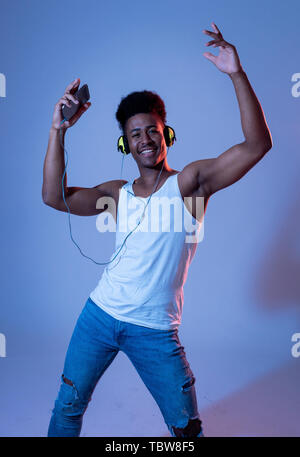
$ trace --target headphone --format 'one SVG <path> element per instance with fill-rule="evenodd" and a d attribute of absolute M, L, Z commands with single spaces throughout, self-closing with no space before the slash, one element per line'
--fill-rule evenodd
<path fill-rule="evenodd" d="M 173 145 L 175 140 L 176 141 L 177 141 L 176 137 L 175 132 L 172 127 L 166 125 L 164 128 L 163 132 L 167 148 Z M 122 154 L 126 155 L 130 154 L 129 144 L 126 136 L 124 135 L 123 135 L 119 137 L 117 144 L 117 148 Z"/>

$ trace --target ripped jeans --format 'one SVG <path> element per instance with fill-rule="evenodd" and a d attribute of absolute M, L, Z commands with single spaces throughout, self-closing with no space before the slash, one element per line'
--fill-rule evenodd
<path fill-rule="evenodd" d="M 159 407 L 165 422 L 172 436 L 182 437 L 189 436 L 199 437 L 204 436 L 198 411 L 195 387 L 195 378 L 186 359 L 184 348 L 181 344 L 178 337 L 178 329 L 172 330 L 159 330 L 117 320 L 88 298 L 86 303 L 78 319 L 67 351 L 60 388 L 52 413 L 48 431 L 48 437 L 72 437 L 80 435 L 83 416 L 98 381 L 117 355 L 120 349 L 127 355 Z"/>

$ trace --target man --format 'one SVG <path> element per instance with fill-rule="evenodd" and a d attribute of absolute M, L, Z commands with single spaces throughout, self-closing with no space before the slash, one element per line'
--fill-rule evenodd
<path fill-rule="evenodd" d="M 157 94 L 148 91 L 134 92 L 121 101 L 116 116 L 141 175 L 134 183 L 120 180 L 109 181 L 91 188 L 67 187 L 66 178 L 64 182 L 65 198 L 71 213 L 84 216 L 99 214 L 108 209 L 96 205 L 101 197 L 112 197 L 117 204 L 117 236 L 116 249 L 123 245 L 126 237 L 125 249 L 117 256 L 113 255 L 96 288 L 92 291 L 78 320 L 70 342 L 65 362 L 61 385 L 49 425 L 48 436 L 79 436 L 84 413 L 97 383 L 120 349 L 128 356 L 157 403 L 172 436 L 181 437 L 204 436 L 198 410 L 195 389 L 195 379 L 178 336 L 183 300 L 182 288 L 186 278 L 188 268 L 195 252 L 195 244 L 186 243 L 184 229 L 181 233 L 160 231 L 145 233 L 137 230 L 128 237 L 129 229 L 121 235 L 120 225 L 129 206 L 127 198 L 146 203 L 151 196 L 179 196 L 184 213 L 187 209 L 183 204 L 185 197 L 200 197 L 204 199 L 204 209 L 212 194 L 234 183 L 247 173 L 272 147 L 272 139 L 261 107 L 242 67 L 235 47 L 224 40 L 216 25 L 212 23 L 213 31 L 203 31 L 214 39 L 206 44 L 220 48 L 218 57 L 207 52 L 203 55 L 215 64 L 219 70 L 229 75 L 234 85 L 240 109 L 242 126 L 245 141 L 232 147 L 215 158 L 196 161 L 188 164 L 179 172 L 168 165 L 166 158 L 166 115 L 163 101 Z M 67 211 L 61 192 L 61 182 L 65 165 L 59 135 L 62 119 L 61 106 L 75 100 L 74 95 L 80 80 L 76 80 L 67 87 L 63 97 L 56 103 L 44 167 L 43 202 L 59 211 Z M 91 104 L 87 102 L 73 118 L 62 125 L 63 133 L 77 121 Z M 187 210 L 198 223 L 195 206 Z"/>

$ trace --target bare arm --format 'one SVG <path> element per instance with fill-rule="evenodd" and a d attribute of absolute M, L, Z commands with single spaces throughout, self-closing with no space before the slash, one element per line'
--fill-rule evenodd
<path fill-rule="evenodd" d="M 232 81 L 234 85 L 239 105 L 241 118 L 242 129 L 245 137 L 244 141 L 233 146 L 215 158 L 199 161 L 197 164 L 198 178 L 205 190 L 206 194 L 210 195 L 221 189 L 228 187 L 243 177 L 253 166 L 257 164 L 272 147 L 272 138 L 267 125 L 263 110 L 247 77 L 245 71 L 240 71 L 230 75 Z"/>
<path fill-rule="evenodd" d="M 62 200 L 62 178 L 65 167 L 64 152 L 60 144 L 60 132 L 58 129 L 51 127 L 49 137 L 48 146 L 43 169 L 43 178 L 42 195 L 44 203 L 52 205 Z M 64 188 L 66 193 L 67 183 L 67 176 L 65 173 L 64 182 Z M 62 132 L 62 144 L 64 144 L 65 128 Z"/>
<path fill-rule="evenodd" d="M 207 196 L 236 182 L 250 170 L 272 147 L 272 138 L 261 106 L 242 67 L 235 47 L 231 44 L 224 40 L 222 34 L 213 22 L 214 32 L 203 30 L 214 39 L 206 45 L 220 46 L 220 52 L 218 56 L 205 52 L 204 55 L 207 59 L 214 63 L 219 70 L 229 75 L 233 83 L 235 90 L 240 110 L 242 129 L 246 140 L 233 146 L 215 158 L 195 161 L 187 165 L 182 173 L 187 176 L 194 175 L 194 185 Z"/>
<path fill-rule="evenodd" d="M 64 153 L 60 143 L 59 134 L 59 130 L 51 128 L 50 130 L 48 148 L 44 163 L 43 176 L 43 183 L 42 194 L 44 203 L 60 211 L 67 212 L 68 210 L 63 199 L 62 186 L 62 179 L 65 167 Z M 64 180 L 64 194 L 65 200 L 71 212 L 69 213 L 84 216 L 96 215 L 100 213 L 105 209 L 97 208 L 97 200 L 101 197 L 111 195 L 111 187 L 106 185 L 95 186 L 94 188 L 71 187 L 67 187 L 67 176 L 65 173 Z M 66 134 L 64 130 L 63 137 Z"/>
<path fill-rule="evenodd" d="M 68 210 L 63 199 L 62 185 L 62 181 L 65 168 L 64 152 L 62 147 L 67 129 L 73 125 L 89 107 L 90 103 L 85 104 L 71 119 L 63 124 L 61 130 L 62 134 L 60 139 L 60 130 L 62 118 L 61 108 L 63 104 L 70 105 L 69 100 L 75 101 L 73 93 L 77 90 L 80 80 L 76 80 L 67 87 L 64 95 L 55 106 L 52 123 L 49 136 L 48 147 L 44 162 L 43 173 L 42 197 L 45 204 L 61 211 L 67 212 Z M 65 172 L 63 185 L 65 200 L 72 214 L 86 216 L 98 214 L 111 207 L 99 204 L 98 199 L 102 197 L 112 197 L 115 182 L 111 181 L 91 188 L 71 187 L 67 187 L 67 176 Z"/>

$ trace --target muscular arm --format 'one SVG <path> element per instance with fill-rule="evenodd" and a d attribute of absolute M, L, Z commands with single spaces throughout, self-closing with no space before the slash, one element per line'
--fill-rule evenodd
<path fill-rule="evenodd" d="M 67 187 L 67 177 L 64 173 L 65 165 L 63 148 L 65 135 L 68 128 L 75 124 L 81 116 L 89 107 L 90 103 L 85 104 L 79 110 L 71 119 L 63 124 L 61 129 L 62 135 L 60 139 L 60 128 L 62 120 L 61 108 L 63 103 L 69 106 L 70 99 L 74 101 L 73 94 L 79 84 L 79 78 L 67 86 L 64 96 L 58 102 L 55 106 L 49 137 L 47 153 L 44 161 L 42 195 L 44 203 L 60 211 L 68 212 L 63 198 L 62 181 L 64 174 L 64 179 L 63 184 L 65 200 L 69 208 L 70 213 L 83 216 L 96 215 L 106 210 L 113 212 L 115 202 L 112 198 L 116 196 L 117 181 L 109 181 L 91 188 L 71 187 Z M 105 197 L 105 206 L 104 199 L 99 201 L 100 197 Z"/>
<path fill-rule="evenodd" d="M 48 146 L 43 169 L 43 177 L 42 196 L 44 203 L 58 210 L 66 212 L 68 211 L 63 199 L 62 186 L 62 179 L 65 167 L 64 153 L 59 141 L 59 130 L 51 128 L 50 130 Z M 64 188 L 65 200 L 72 214 L 81 215 L 95 215 L 102 212 L 96 208 L 96 201 L 101 196 L 101 192 L 96 187 L 92 189 L 76 187 L 67 187 L 67 176 L 65 173 L 64 180 Z M 64 139 L 65 132 L 62 133 Z"/>
<path fill-rule="evenodd" d="M 99 214 L 107 210 L 113 214 L 115 213 L 115 201 L 118 188 L 120 185 L 118 180 L 109 181 L 91 188 L 73 187 L 67 187 L 66 173 L 64 179 L 64 188 L 65 200 L 72 214 L 83 216 L 90 216 Z M 67 212 L 68 210 L 63 199 L 62 188 L 62 178 L 65 166 L 63 150 L 60 144 L 59 137 L 59 132 L 51 129 L 50 131 L 48 148 L 44 163 L 43 176 L 42 196 L 44 203 L 60 211 Z"/>
<path fill-rule="evenodd" d="M 49 135 L 48 146 L 43 169 L 43 177 L 42 196 L 44 203 L 48 204 L 50 203 L 54 204 L 62 200 L 62 178 L 65 166 L 64 153 L 60 143 L 59 137 L 60 133 L 58 129 L 52 128 L 51 127 Z M 64 182 L 64 189 L 67 190 L 67 176 L 65 173 Z M 62 130 L 62 144 L 64 144 L 65 130 Z"/>
<path fill-rule="evenodd" d="M 194 174 L 196 186 L 202 189 L 203 193 L 208 196 L 236 182 L 248 172 L 272 147 L 272 138 L 261 106 L 258 100 L 245 72 L 240 64 L 238 56 L 235 47 L 224 40 L 218 28 L 213 23 L 215 32 L 204 31 L 216 39 L 207 44 L 214 43 L 221 48 L 219 56 L 215 56 L 209 53 L 205 53 L 208 59 L 212 61 L 222 72 L 227 73 L 233 83 L 239 106 L 241 119 L 241 124 L 245 139 L 242 143 L 236 144 L 215 158 L 196 161 L 189 164 L 185 167 L 186 175 Z"/>
<path fill-rule="evenodd" d="M 260 161 L 263 157 L 272 147 L 272 139 L 265 118 L 262 108 L 256 96 L 244 71 L 230 75 L 235 88 L 240 110 L 242 128 L 245 138 L 244 142 L 234 145 L 216 158 L 200 162 L 198 169 L 199 177 L 205 190 L 210 195 L 221 189 L 228 187 L 243 177 L 254 165 Z"/>

